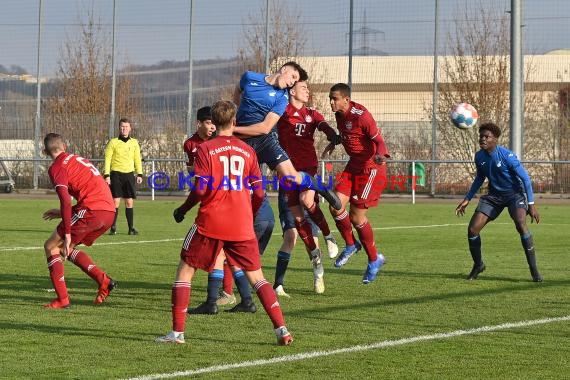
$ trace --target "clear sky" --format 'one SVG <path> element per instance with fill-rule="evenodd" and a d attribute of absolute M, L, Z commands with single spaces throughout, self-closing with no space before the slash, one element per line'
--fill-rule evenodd
<path fill-rule="evenodd" d="M 190 0 L 116 0 L 117 29 L 116 36 L 119 66 L 127 62 L 147 65 L 166 60 L 182 61 L 188 59 L 190 8 Z M 435 0 L 354 0 L 354 29 L 358 31 L 365 27 L 367 32 L 355 35 L 354 48 L 365 45 L 392 55 L 424 55 L 433 53 L 434 8 Z M 195 60 L 235 56 L 238 48 L 243 46 L 244 27 L 266 22 L 261 11 L 267 0 L 194 0 L 192 52 Z M 113 0 L 43 0 L 42 59 L 41 69 L 45 76 L 54 73 L 63 42 L 77 36 L 78 26 L 88 10 L 92 10 L 109 37 L 112 23 Z M 299 27 L 307 37 L 307 54 L 338 55 L 348 51 L 349 0 L 280 0 L 294 14 L 300 12 Z M 21 66 L 32 74 L 36 72 L 39 0 L 1 0 L 0 5 L 0 66 L 16 65 Z M 570 0 L 521 0 L 523 5 L 525 53 L 543 53 L 552 49 L 570 48 Z M 510 9 L 511 0 L 439 0 L 440 18 L 440 47 L 444 50 L 446 35 L 455 18 L 464 16 L 464 9 L 474 9 L 468 14 L 473 24 L 477 23 L 477 7 L 479 3 L 488 4 L 502 13 Z M 269 0 L 270 5 L 279 0 Z"/>

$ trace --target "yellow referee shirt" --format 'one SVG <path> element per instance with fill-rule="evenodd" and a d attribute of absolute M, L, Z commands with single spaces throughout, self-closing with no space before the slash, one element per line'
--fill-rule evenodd
<path fill-rule="evenodd" d="M 110 140 L 105 149 L 105 154 L 104 175 L 108 176 L 112 170 L 123 173 L 137 172 L 135 173 L 142 176 L 142 165 L 140 147 L 137 139 L 130 137 L 125 141 L 118 138 L 114 138 Z"/>

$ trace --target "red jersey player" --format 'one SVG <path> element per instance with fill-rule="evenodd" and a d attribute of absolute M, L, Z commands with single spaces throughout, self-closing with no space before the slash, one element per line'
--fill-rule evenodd
<path fill-rule="evenodd" d="M 75 248 L 81 243 L 87 246 L 91 246 L 95 240 L 109 229 L 113 223 L 115 214 L 115 206 L 109 187 L 95 166 L 83 157 L 72 154 L 66 153 L 66 146 L 60 134 L 50 133 L 44 137 L 44 152 L 52 158 L 53 162 L 48 171 L 49 176 L 60 200 L 60 208 L 47 210 L 42 216 L 46 220 L 61 218 L 62 220 L 44 245 L 51 280 L 58 298 L 46 305 L 45 308 L 67 308 L 70 303 L 64 276 L 63 260 L 68 259 L 94 280 L 97 282 L 99 288 L 94 303 L 101 304 L 117 284 L 103 271 L 98 267 L 86 253 Z M 71 197 L 77 200 L 76 204 L 72 206 Z"/>
<path fill-rule="evenodd" d="M 335 115 L 338 129 L 342 139 L 342 143 L 350 158 L 343 172 L 337 175 L 336 191 L 343 205 L 340 210 L 330 209 L 340 233 L 347 245 L 335 262 L 335 266 L 339 268 L 346 264 L 350 257 L 363 246 L 368 256 L 368 264 L 362 279 L 363 284 L 367 284 L 375 279 L 384 262 L 384 256 L 378 252 L 375 245 L 373 231 L 366 215 L 368 209 L 377 205 L 383 189 L 386 183 L 386 159 L 390 157 L 385 142 L 374 118 L 366 108 L 350 99 L 351 89 L 347 84 L 339 83 L 331 87 L 329 94 L 331 108 Z M 352 225 L 357 230 L 360 242 L 355 239 L 352 230 Z M 350 215 L 346 210 L 346 204 L 350 202 Z"/>
<path fill-rule="evenodd" d="M 224 255 L 219 255 L 219 261 L 212 271 L 208 275 L 208 292 L 206 301 L 196 307 L 187 310 L 188 314 L 218 314 L 218 305 L 235 304 L 236 298 L 233 292 L 233 281 L 234 275 L 236 280 L 236 284 L 241 297 L 241 302 L 228 311 L 237 312 L 256 312 L 257 309 L 252 299 L 250 285 L 243 271 L 239 268 L 235 268 L 233 273 L 226 261 L 224 262 Z M 187 167 L 188 173 L 193 173 L 195 169 L 194 165 L 199 144 L 200 145 L 215 135 L 216 127 L 212 122 L 211 109 L 210 105 L 198 109 L 196 117 L 197 119 L 197 132 L 184 141 L 183 148 L 187 158 Z M 219 284 L 223 281 L 224 290 L 218 295 Z"/>
<path fill-rule="evenodd" d="M 183 148 L 187 158 L 187 162 L 186 162 L 188 173 L 190 173 L 194 171 L 195 154 L 199 145 L 203 142 L 211 138 L 215 133 L 216 127 L 211 120 L 211 108 L 208 105 L 197 110 L 197 131 L 191 136 L 184 141 Z"/>
<path fill-rule="evenodd" d="M 283 243 L 278 253 L 277 258 L 274 287 L 279 295 L 286 295 L 283 289 L 283 281 L 293 247 L 296 239 L 295 228 L 304 243 L 313 265 L 315 293 L 324 293 L 324 271 L 321 260 L 321 253 L 313 236 L 311 220 L 320 228 L 326 240 L 329 256 L 333 258 L 338 255 L 338 247 L 325 218 L 318 205 L 315 190 L 309 188 L 283 185 L 279 188 L 280 218 L 283 231 Z M 294 167 L 314 177 L 317 173 L 318 162 L 314 144 L 314 134 L 318 130 L 326 134 L 329 141 L 340 143 L 340 138 L 324 119 L 323 115 L 316 110 L 305 106 L 309 99 L 309 90 L 306 81 L 299 80 L 289 91 L 289 103 L 277 124 L 279 143 L 289 156 Z M 305 217 L 305 212 L 309 216 L 310 220 Z M 287 207 L 283 207 L 282 203 L 286 203 Z"/>
<path fill-rule="evenodd" d="M 182 221 L 184 215 L 197 198 L 200 202 L 200 207 L 194 224 L 189 231 L 184 241 L 181 252 L 181 258 L 172 289 L 172 304 L 173 330 L 168 334 L 155 340 L 161 343 L 185 343 L 184 334 L 187 308 L 191 293 L 191 281 L 197 268 L 211 272 L 222 247 L 230 265 L 243 268 L 272 322 L 280 345 L 290 345 L 293 339 L 287 330 L 277 297 L 271 286 L 265 279 L 261 269 L 261 262 L 257 240 L 253 228 L 253 216 L 258 210 L 264 198 L 264 192 L 261 186 L 261 175 L 255 152 L 252 148 L 232 135 L 236 124 L 236 106 L 230 101 L 218 101 L 212 107 L 212 120 L 219 130 L 218 136 L 203 143 L 197 149 L 195 168 L 196 175 L 195 184 L 187 201 L 175 211 L 176 221 Z M 232 220 L 232 228 L 228 228 L 227 220 Z M 253 198 L 249 193 L 253 189 Z"/>

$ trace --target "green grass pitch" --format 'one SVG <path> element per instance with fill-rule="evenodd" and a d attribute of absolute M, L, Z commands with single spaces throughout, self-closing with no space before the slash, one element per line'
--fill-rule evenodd
<path fill-rule="evenodd" d="M 477 201 L 469 205 L 467 217 L 457 218 L 453 212 L 458 201 L 386 201 L 369 213 L 378 245 L 388 260 L 378 279 L 368 286 L 360 283 L 366 263 L 365 254 L 359 253 L 339 271 L 327 257 L 325 265 L 325 295 L 313 294 L 311 266 L 300 244 L 295 248 L 284 287 L 293 298 L 280 300 L 288 326 L 296 339 L 291 347 L 277 347 L 270 321 L 255 298 L 260 310 L 252 315 L 221 313 L 215 316 L 194 316 L 187 318 L 186 345 L 163 345 L 154 343 L 154 338 L 171 330 L 170 293 L 183 236 L 193 220 L 194 212 L 178 225 L 172 219 L 172 210 L 181 203 L 181 198 L 138 199 L 135 205 L 135 224 L 141 235 L 127 236 L 123 205 L 120 210 L 117 236 L 102 236 L 93 246 L 85 249 L 103 269 L 119 282 L 119 286 L 102 306 L 92 305 L 97 286 L 75 266 L 66 262 L 66 278 L 73 306 L 65 310 L 44 310 L 41 306 L 54 298 L 42 246 L 57 223 L 41 220 L 42 211 L 58 206 L 57 198 L 18 199 L 16 194 L 0 198 L 0 378 L 45 379 L 187 378 L 310 379 L 544 379 L 567 378 L 570 368 L 570 289 L 569 254 L 570 202 L 551 204 L 537 202 L 542 218 L 540 225 L 531 225 L 537 249 L 537 261 L 545 282 L 532 283 L 518 236 L 506 212 L 482 232 L 483 252 L 487 270 L 474 282 L 464 280 L 472 265 L 466 242 L 466 227 Z M 263 259 L 265 277 L 272 283 L 281 230 L 278 225 Z M 205 300 L 206 274 L 200 271 L 193 282 L 192 305 Z M 473 330 L 485 326 L 497 326 L 507 323 L 519 324 L 489 331 Z M 525 323 L 549 318 L 555 319 L 543 324 Z M 468 333 L 453 335 L 461 329 Z"/>

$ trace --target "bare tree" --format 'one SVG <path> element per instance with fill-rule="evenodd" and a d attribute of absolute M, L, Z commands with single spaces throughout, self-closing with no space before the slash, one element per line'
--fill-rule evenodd
<path fill-rule="evenodd" d="M 68 37 L 61 49 L 54 95 L 45 100 L 44 107 L 45 122 L 42 128 L 46 131 L 56 131 L 61 133 L 67 138 L 72 150 L 91 158 L 102 157 L 107 137 L 111 99 L 111 58 L 109 36 L 102 27 L 100 20 L 96 19 L 92 11 L 87 11 L 87 22 L 80 22 L 79 33 Z M 133 91 L 133 81 L 127 76 L 118 76 L 116 87 L 116 111 L 118 115 L 127 115 L 132 118 L 139 113 L 136 98 L 129 96 Z"/>
<path fill-rule="evenodd" d="M 509 104 L 508 90 L 509 86 L 509 18 L 497 8 L 486 7 L 481 1 L 476 3 L 470 3 L 462 15 L 456 16 L 454 32 L 448 36 L 449 52 L 443 57 L 441 81 L 437 126 L 438 130 L 438 151 L 446 158 L 470 160 L 474 151 L 478 147 L 476 130 L 463 131 L 453 128 L 448 115 L 455 104 L 466 101 L 478 109 L 480 121 L 492 120 L 504 131 L 508 128 Z M 475 21 L 472 15 L 476 15 Z"/>
<path fill-rule="evenodd" d="M 285 2 L 277 0 L 271 2 L 269 18 L 268 38 L 269 58 L 269 63 L 275 66 L 283 63 L 291 58 L 303 55 L 307 42 L 306 31 L 300 22 L 302 13 Z M 248 70 L 260 72 L 265 72 L 266 21 L 266 8 L 262 7 L 258 14 L 250 14 L 244 23 L 243 38 L 244 45 L 238 48 L 238 61 L 242 71 Z"/>

